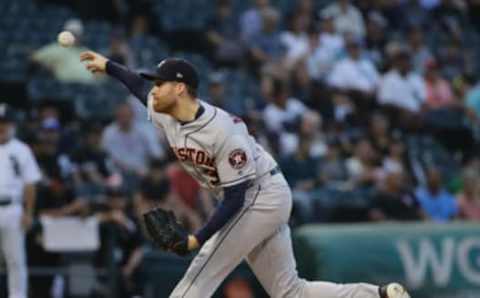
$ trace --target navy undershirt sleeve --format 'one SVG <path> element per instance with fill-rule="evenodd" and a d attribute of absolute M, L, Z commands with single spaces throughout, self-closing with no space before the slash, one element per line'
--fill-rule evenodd
<path fill-rule="evenodd" d="M 196 233 L 195 236 L 200 244 L 201 245 L 220 229 L 241 210 L 245 201 L 245 194 L 250 184 L 250 180 L 245 182 L 241 183 L 228 187 L 224 188 L 224 198 L 214 212 L 214 213 L 205 226 Z"/>
<path fill-rule="evenodd" d="M 128 88 L 130 92 L 134 95 L 145 105 L 147 105 L 148 94 L 151 88 L 151 82 L 143 78 L 138 74 L 130 70 L 124 66 L 117 63 L 113 61 L 108 61 L 106 65 L 106 73 L 115 78 L 124 84 Z"/>

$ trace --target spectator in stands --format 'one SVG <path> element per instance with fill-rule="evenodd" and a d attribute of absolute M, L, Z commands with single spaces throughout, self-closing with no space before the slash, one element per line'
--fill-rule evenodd
<path fill-rule="evenodd" d="M 285 64 L 287 69 L 290 70 L 298 65 L 299 61 L 308 53 L 309 47 L 309 42 L 307 33 L 308 23 L 309 19 L 307 19 L 302 15 L 298 14 L 294 14 L 289 21 L 289 25 L 287 30 L 282 32 L 280 38 L 286 49 Z"/>
<path fill-rule="evenodd" d="M 344 48 L 344 38 L 334 30 L 333 17 L 320 15 L 320 25 L 312 24 L 309 28 L 308 32 L 309 40 L 309 50 L 305 58 L 308 73 L 311 79 L 317 82 L 325 82 L 334 65 L 340 57 Z"/>
<path fill-rule="evenodd" d="M 390 142 L 388 150 L 388 153 L 383 160 L 382 165 L 383 168 L 386 173 L 397 173 L 408 174 L 408 168 L 406 158 L 406 150 L 405 145 L 402 140 L 398 139 Z"/>
<path fill-rule="evenodd" d="M 118 289 L 115 290 L 119 298 L 129 298 L 137 296 L 141 294 L 143 290 L 143 280 L 140 276 L 140 265 L 144 255 L 143 242 L 144 241 L 141 228 L 129 203 L 127 192 L 120 187 L 110 187 L 107 191 L 104 209 L 97 212 L 96 215 L 101 223 L 100 229 L 101 245 L 96 257 L 96 266 L 100 268 L 106 268 L 111 257 L 111 250 L 115 251 L 118 255 L 112 259 L 120 269 L 115 277 L 117 280 Z M 99 283 L 108 282 L 108 278 L 100 278 Z"/>
<path fill-rule="evenodd" d="M 210 73 L 208 80 L 208 91 L 207 100 L 230 113 L 237 115 L 242 115 L 246 112 L 242 102 L 239 102 L 238 98 L 231 95 L 227 95 L 227 88 L 229 83 L 227 80 L 227 74 L 221 71 L 219 71 Z"/>
<path fill-rule="evenodd" d="M 319 39 L 320 45 L 325 51 L 329 51 L 331 56 L 337 59 L 343 51 L 345 46 L 345 42 L 344 37 L 341 33 L 337 31 L 335 27 L 334 19 L 330 14 L 321 13 L 320 18 L 320 23 L 319 28 L 320 32 Z"/>
<path fill-rule="evenodd" d="M 392 69 L 385 74 L 381 80 L 377 96 L 377 99 L 380 104 L 389 107 L 391 107 L 404 113 L 418 113 L 423 109 L 426 98 L 426 90 L 425 83 L 421 76 L 415 73 L 411 69 L 411 62 L 410 54 L 405 50 L 401 48 L 395 55 Z"/>
<path fill-rule="evenodd" d="M 127 0 L 128 7 L 127 11 L 128 17 L 127 15 L 128 20 L 125 20 L 128 25 L 132 30 L 131 32 L 141 32 L 136 29 L 140 29 L 145 33 L 150 32 L 150 28 L 153 16 L 151 15 L 154 10 L 154 6 L 155 2 L 148 0 Z"/>
<path fill-rule="evenodd" d="M 366 26 L 365 49 L 366 55 L 370 61 L 374 63 L 377 69 L 384 69 L 386 64 L 386 63 L 383 51 L 386 44 L 387 43 L 386 30 L 388 24 L 386 19 L 378 12 L 370 12 L 366 19 Z"/>
<path fill-rule="evenodd" d="M 240 30 L 241 38 L 245 41 L 249 41 L 252 37 L 261 33 L 263 27 L 263 23 L 262 10 L 270 6 L 269 0 L 251 0 L 255 2 L 253 6 L 243 13 L 240 19 Z"/>
<path fill-rule="evenodd" d="M 407 188 L 404 174 L 400 172 L 390 172 L 385 179 L 385 184 L 383 184 L 378 193 L 374 196 L 370 211 L 369 212 L 369 216 L 372 221 L 399 220 L 397 221 L 416 220 L 424 218 L 419 205 L 419 204 L 416 198 Z"/>
<path fill-rule="evenodd" d="M 307 111 L 307 107 L 303 103 L 296 99 L 289 96 L 289 90 L 286 82 L 276 80 L 273 85 L 273 89 L 272 100 L 265 108 L 263 112 L 264 121 L 268 133 L 271 137 L 271 140 L 275 151 L 281 154 L 289 154 L 293 152 L 297 139 L 296 132 L 301 120 L 303 114 Z"/>
<path fill-rule="evenodd" d="M 415 195 L 419 202 L 422 209 L 429 218 L 436 222 L 446 222 L 456 217 L 458 213 L 458 204 L 452 194 L 451 194 L 444 188 L 441 173 L 438 169 L 432 167 L 427 170 L 427 185 L 418 187 L 415 192 Z"/>
<path fill-rule="evenodd" d="M 85 69 L 84 65 L 79 60 L 80 53 L 86 51 L 87 49 L 81 45 L 81 41 L 83 32 L 83 25 L 81 21 L 77 19 L 70 19 L 65 24 L 63 29 L 72 32 L 76 38 L 75 39 L 75 44 L 70 47 L 63 47 L 56 42 L 56 41 L 41 48 L 35 51 L 32 56 L 33 61 L 52 72 L 53 76 L 57 79 L 64 82 L 71 82 L 91 84 L 97 81 L 91 73 Z"/>
<path fill-rule="evenodd" d="M 221 72 L 214 72 L 209 75 L 208 96 L 208 100 L 214 105 L 231 112 L 227 106 L 228 104 L 225 92 L 225 75 Z"/>
<path fill-rule="evenodd" d="M 355 91 L 360 93 L 364 96 L 369 97 L 373 95 L 377 87 L 379 76 L 374 64 L 370 60 L 362 58 L 362 41 L 356 38 L 348 38 L 346 41 L 346 45 L 348 56 L 335 64 L 328 80 L 329 85 L 334 88 L 346 91 Z"/>
<path fill-rule="evenodd" d="M 280 166 L 285 173 L 287 180 L 295 192 L 296 191 L 306 192 L 312 190 L 316 184 L 317 173 L 316 172 L 318 168 L 318 159 L 311 155 L 311 149 L 312 140 L 305 138 L 301 138 L 296 152 L 283 158 L 280 162 Z"/>
<path fill-rule="evenodd" d="M 478 172 L 473 168 L 467 168 L 463 174 L 463 188 L 461 192 L 457 195 L 457 199 L 459 208 L 459 216 L 461 219 L 473 221 L 480 221 L 480 177 Z"/>
<path fill-rule="evenodd" d="M 389 153 L 390 145 L 392 141 L 391 135 L 390 133 L 391 129 L 389 120 L 384 114 L 378 113 L 374 113 L 371 117 L 369 122 L 368 135 L 369 140 L 375 149 L 381 156 L 385 156 Z"/>
<path fill-rule="evenodd" d="M 336 92 L 332 95 L 333 111 L 333 116 L 335 121 L 340 124 L 341 123 L 343 124 L 353 122 L 352 117 L 353 118 L 356 111 L 356 108 L 350 96 L 342 92 Z"/>
<path fill-rule="evenodd" d="M 147 176 L 141 181 L 139 193 L 135 199 L 137 207 L 137 213 L 140 215 L 155 207 L 172 210 L 176 213 L 177 217 L 181 219 L 183 224 L 192 231 L 200 228 L 202 223 L 200 217 L 193 208 L 189 206 L 171 190 L 171 184 L 167 172 L 167 162 L 160 160 L 153 160 Z"/>
<path fill-rule="evenodd" d="M 441 73 L 444 78 L 451 81 L 455 79 L 465 73 L 474 73 L 474 65 L 477 65 L 473 54 L 468 48 L 464 47 L 460 41 L 452 40 L 438 45 L 438 55 L 437 55 L 439 64 L 441 67 Z"/>
<path fill-rule="evenodd" d="M 414 71 L 418 74 L 423 74 L 426 64 L 429 60 L 433 59 L 433 55 L 430 50 L 425 43 L 424 38 L 424 34 L 420 27 L 413 26 L 409 29 L 407 39 L 409 49 L 411 53 L 411 58 Z"/>
<path fill-rule="evenodd" d="M 37 142 L 36 147 L 37 151 L 36 153 L 38 161 L 43 173 L 46 175 L 51 182 L 56 180 L 61 183 L 71 179 L 74 168 L 69 154 L 60 151 L 61 130 L 61 126 L 58 120 L 54 118 L 46 118 L 41 123 L 40 129 L 37 133 Z"/>
<path fill-rule="evenodd" d="M 426 1 L 414 0 L 410 0 L 406 1 L 400 1 L 400 7 L 397 7 L 393 14 L 395 16 L 396 24 L 399 29 L 405 29 L 411 27 L 426 27 L 431 21 L 431 14 L 429 10 L 433 9 L 430 6 L 427 10 L 425 6 Z M 437 0 L 433 0 L 432 3 L 438 2 Z"/>
<path fill-rule="evenodd" d="M 148 165 L 151 159 L 162 157 L 162 152 L 158 139 L 152 140 L 142 126 L 133 121 L 133 112 L 131 106 L 127 103 L 122 103 L 116 108 L 115 115 L 115 121 L 106 127 L 102 136 L 102 146 L 112 159 L 116 170 L 122 173 L 128 184 L 136 185 L 138 179 L 147 173 Z"/>
<path fill-rule="evenodd" d="M 325 137 L 322 130 L 322 120 L 321 115 L 316 112 L 317 111 L 307 110 L 302 116 L 298 132 L 299 143 L 300 143 L 300 139 L 304 138 L 310 140 L 310 155 L 313 157 L 318 158 L 326 154 L 327 146 L 326 148 Z"/>
<path fill-rule="evenodd" d="M 438 65 L 435 60 L 428 60 L 425 69 L 425 75 L 424 75 L 426 91 L 426 100 L 425 105 L 430 109 L 435 109 L 447 107 L 452 106 L 456 101 L 449 82 L 443 78 L 439 72 Z"/>
<path fill-rule="evenodd" d="M 313 202 L 311 192 L 318 184 L 318 174 L 317 174 L 319 159 L 311 154 L 312 148 L 312 140 L 306 137 L 300 137 L 298 146 L 295 152 L 286 156 L 279 160 L 279 164 L 285 174 L 285 177 L 292 188 L 292 196 L 298 213 L 303 215 L 300 217 L 308 218 L 311 213 Z"/>
<path fill-rule="evenodd" d="M 245 54 L 245 48 L 238 33 L 240 29 L 238 20 L 234 14 L 231 0 L 216 0 L 216 13 L 208 23 L 207 28 L 206 37 L 209 44 L 208 54 L 214 63 L 220 66 L 237 66 Z"/>
<path fill-rule="evenodd" d="M 57 145 L 57 150 L 61 153 L 71 153 L 76 147 L 78 145 L 79 139 L 74 128 L 78 124 L 76 119 L 67 120 L 69 116 L 65 109 L 62 109 L 61 104 L 47 99 L 35 105 L 30 112 L 30 120 L 22 122 L 22 132 L 28 136 L 30 135 L 37 136 L 41 130 L 43 134 L 48 131 L 47 137 L 54 138 Z M 62 126 L 62 121 L 66 123 Z M 47 127 L 51 129 L 42 129 Z"/>
<path fill-rule="evenodd" d="M 78 195 L 83 196 L 93 196 L 101 194 L 107 184 L 107 180 L 113 173 L 113 166 L 107 154 L 103 149 L 101 143 L 101 139 L 103 128 L 100 124 L 93 123 L 95 124 L 85 125 L 83 129 L 84 134 L 82 138 L 83 142 L 72 157 L 76 169 L 74 173 L 75 188 Z"/>
<path fill-rule="evenodd" d="M 134 67 L 135 63 L 131 50 L 128 44 L 123 31 L 119 29 L 115 29 L 112 33 L 110 39 L 110 47 L 108 50 L 107 55 L 108 59 L 127 66 L 128 67 Z"/>
<path fill-rule="evenodd" d="M 324 15 L 329 15 L 333 17 L 336 31 L 342 34 L 351 34 L 359 38 L 363 38 L 365 35 L 365 26 L 363 18 L 359 10 L 352 4 L 350 0 L 338 0 L 323 9 L 321 13 Z"/>
<path fill-rule="evenodd" d="M 341 53 L 343 48 L 343 38 L 339 35 L 334 33 L 334 31 L 326 31 L 320 32 L 315 26 L 311 26 L 308 31 L 308 51 L 304 57 L 309 77 L 316 82 L 324 82 Z M 333 30 L 333 25 L 329 25 L 329 29 Z"/>
<path fill-rule="evenodd" d="M 339 140 L 333 139 L 328 142 L 328 146 L 327 151 L 323 158 L 319 161 L 319 168 L 317 169 L 317 173 L 318 179 L 322 184 L 332 186 L 341 186 L 345 184 L 348 179 L 348 174 L 346 166 L 345 161 L 341 154 L 341 148 Z"/>
<path fill-rule="evenodd" d="M 441 0 L 439 5 L 432 10 L 432 14 L 433 26 L 438 32 L 442 32 L 442 34 L 448 33 L 453 38 L 457 40 L 461 40 L 462 31 L 465 27 L 467 22 L 465 11 L 464 12 L 465 6 L 463 1 Z"/>
<path fill-rule="evenodd" d="M 359 139 L 355 145 L 353 156 L 346 160 L 346 165 L 350 181 L 354 187 L 367 187 L 380 183 L 384 177 L 384 172 L 380 166 L 379 167 L 378 155 L 370 142 L 366 139 Z"/>
<path fill-rule="evenodd" d="M 132 40 L 140 38 L 142 38 L 150 32 L 150 26 L 149 21 L 147 16 L 143 14 L 139 14 L 135 16 L 134 16 L 132 20 L 132 21 L 128 34 L 130 38 L 128 39 Z"/>
<path fill-rule="evenodd" d="M 311 26 L 315 20 L 316 16 L 315 15 L 316 13 L 314 9 L 315 9 L 314 1 L 312 0 L 297 0 L 299 1 L 295 1 L 295 6 L 293 9 L 293 14 L 298 15 L 306 21 L 307 27 Z"/>
<path fill-rule="evenodd" d="M 475 118 L 480 120 L 480 82 L 477 82 L 466 94 L 464 99 L 465 105 L 470 111 L 471 113 L 474 117 Z"/>
<path fill-rule="evenodd" d="M 278 76 L 285 75 L 283 71 L 284 67 L 285 47 L 281 40 L 281 36 L 278 27 L 281 15 L 276 9 L 269 7 L 261 10 L 262 22 L 262 30 L 257 34 L 252 36 L 250 40 L 248 40 L 250 54 L 255 64 L 261 67 L 262 72 L 274 74 Z"/>

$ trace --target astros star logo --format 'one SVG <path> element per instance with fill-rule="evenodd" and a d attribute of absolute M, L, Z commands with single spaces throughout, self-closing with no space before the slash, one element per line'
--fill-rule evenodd
<path fill-rule="evenodd" d="M 234 149 L 229 155 L 229 162 L 231 166 L 235 169 L 240 169 L 244 167 L 247 161 L 247 156 L 244 150 L 240 149 Z"/>

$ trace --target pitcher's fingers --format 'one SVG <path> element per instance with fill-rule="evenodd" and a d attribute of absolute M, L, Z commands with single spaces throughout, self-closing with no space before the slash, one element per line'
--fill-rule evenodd
<path fill-rule="evenodd" d="M 92 71 L 96 70 L 97 67 L 93 64 L 89 64 L 86 66 L 87 70 Z"/>
<path fill-rule="evenodd" d="M 92 60 L 94 57 L 94 53 L 90 51 L 85 51 L 80 54 L 80 59 L 83 63 L 83 61 Z"/>

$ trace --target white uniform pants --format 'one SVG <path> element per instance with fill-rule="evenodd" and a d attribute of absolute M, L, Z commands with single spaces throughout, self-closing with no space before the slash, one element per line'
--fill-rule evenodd
<path fill-rule="evenodd" d="M 290 188 L 281 174 L 277 174 L 264 179 L 257 185 L 248 189 L 245 206 L 240 213 L 203 245 L 199 253 L 192 262 L 184 277 L 171 294 L 170 298 L 210 298 L 221 283 L 233 269 L 245 259 L 264 288 L 272 298 L 379 298 L 377 286 L 366 284 L 337 284 L 325 282 L 309 282 L 298 277 L 291 243 L 290 230 L 287 224 L 290 214 L 292 203 Z"/>
<path fill-rule="evenodd" d="M 8 298 L 27 298 L 27 269 L 25 251 L 25 235 L 21 224 L 21 220 L 23 213 L 23 208 L 18 203 L 6 206 L 0 206 L 0 252 L 6 264 L 7 269 L 8 289 Z"/>

